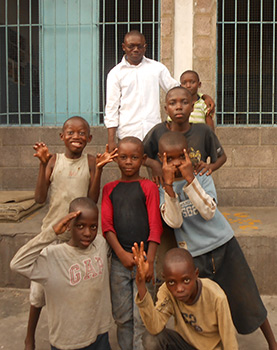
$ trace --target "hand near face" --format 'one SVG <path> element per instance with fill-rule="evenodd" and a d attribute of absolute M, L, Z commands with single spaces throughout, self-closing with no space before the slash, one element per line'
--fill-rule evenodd
<path fill-rule="evenodd" d="M 167 161 L 167 156 L 166 152 L 164 152 L 162 160 L 162 170 L 164 183 L 168 184 L 172 184 L 173 183 L 175 178 L 175 174 L 179 165 L 181 164 L 180 162 L 176 163 L 170 162 L 169 164 Z"/>
<path fill-rule="evenodd" d="M 76 211 L 78 212 L 72 212 L 68 214 L 57 223 L 58 224 L 53 225 L 53 229 L 57 236 L 65 232 L 68 228 L 71 221 L 72 220 L 78 216 L 80 215 L 81 211 Z"/>
<path fill-rule="evenodd" d="M 183 152 L 185 157 L 181 160 L 181 163 L 179 167 L 178 167 L 180 172 L 182 176 L 189 184 L 193 181 L 194 177 L 194 171 L 192 163 L 186 150 L 184 148 Z"/>
<path fill-rule="evenodd" d="M 96 159 L 96 166 L 100 169 L 101 169 L 107 164 L 111 162 L 118 156 L 117 149 L 116 147 L 113 151 L 109 152 L 109 147 L 107 143 L 105 152 L 102 154 L 98 153 Z"/>
<path fill-rule="evenodd" d="M 36 157 L 40 160 L 42 164 L 46 165 L 51 157 L 52 157 L 52 154 L 50 154 L 48 148 L 46 144 L 42 142 L 36 142 L 33 148 L 36 152 L 34 155 L 34 157 Z"/>

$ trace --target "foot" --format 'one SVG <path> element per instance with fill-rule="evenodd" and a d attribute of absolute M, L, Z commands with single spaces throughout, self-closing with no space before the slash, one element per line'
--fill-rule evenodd
<path fill-rule="evenodd" d="M 25 346 L 24 350 L 35 350 L 35 340 L 33 339 L 27 339 L 26 337 L 25 342 Z"/>

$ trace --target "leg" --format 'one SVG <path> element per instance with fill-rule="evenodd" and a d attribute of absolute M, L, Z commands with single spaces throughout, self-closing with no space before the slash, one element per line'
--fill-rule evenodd
<path fill-rule="evenodd" d="M 137 293 L 137 286 L 135 280 L 136 272 L 136 268 L 134 268 L 133 273 L 133 324 L 133 350 L 144 350 L 144 348 L 142 342 L 142 337 L 146 330 L 144 325 L 140 316 L 139 310 L 136 304 L 135 303 L 135 297 Z"/>
<path fill-rule="evenodd" d="M 27 332 L 25 340 L 25 350 L 34 350 L 35 348 L 35 333 L 40 314 L 42 308 L 38 308 L 32 305 L 30 305 L 29 317 L 28 321 Z"/>
<path fill-rule="evenodd" d="M 144 349 L 147 350 L 168 350 L 166 349 L 175 350 L 196 350 L 196 349 L 186 342 L 176 331 L 166 328 L 162 331 L 162 332 L 156 335 L 151 335 L 150 333 L 146 332 L 143 336 L 143 341 Z"/>
<path fill-rule="evenodd" d="M 25 350 L 34 350 L 35 348 L 35 333 L 40 314 L 42 308 L 45 304 L 44 291 L 43 286 L 38 283 L 32 281 L 30 287 L 30 302 L 31 304 L 29 314 L 28 324 L 27 328 L 27 332 L 25 340 Z"/>
<path fill-rule="evenodd" d="M 125 268 L 118 259 L 112 257 L 110 278 L 111 282 L 111 290 L 112 308 L 113 316 L 117 326 L 117 339 L 121 350 L 133 350 L 133 303 L 132 276 L 132 272 Z"/>
<path fill-rule="evenodd" d="M 267 341 L 269 346 L 269 350 L 277 350 L 277 343 L 274 335 L 271 328 L 270 324 L 268 320 L 268 318 L 266 318 L 266 319 L 260 327 L 261 331 L 263 332 L 264 336 L 265 337 Z"/>

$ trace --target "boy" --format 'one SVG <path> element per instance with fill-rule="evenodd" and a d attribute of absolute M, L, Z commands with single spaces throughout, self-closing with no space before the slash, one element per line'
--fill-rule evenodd
<path fill-rule="evenodd" d="M 96 158 L 88 154 L 83 154 L 83 150 L 92 138 L 89 125 L 86 120 L 78 116 L 74 116 L 65 121 L 60 136 L 64 143 L 65 147 L 65 153 L 51 155 L 45 143 L 41 142 L 35 144 L 34 148 L 37 152 L 33 155 L 40 160 L 40 164 L 38 178 L 35 193 L 35 198 L 38 203 L 42 203 L 46 201 L 48 192 L 49 192 L 49 209 L 42 223 L 41 231 L 45 230 L 67 214 L 68 210 L 69 204 L 74 198 L 88 196 L 97 202 L 99 196 L 101 175 L 103 167 L 106 163 L 111 162 L 116 154 L 116 150 L 110 154 L 107 151 L 103 154 L 98 154 Z M 35 350 L 35 332 L 41 310 L 45 304 L 43 288 L 39 283 L 32 282 L 30 296 L 30 309 L 27 333 L 25 340 L 25 350 Z M 64 242 L 71 237 L 66 233 L 58 238 Z"/>
<path fill-rule="evenodd" d="M 138 291 L 136 298 L 136 302 L 139 308 L 142 319 L 147 329 L 152 335 L 146 333 L 144 339 L 144 345 L 146 350 L 160 350 L 164 349 L 179 350 L 216 350 L 214 349 L 234 350 L 238 349 L 235 332 L 227 299 L 222 289 L 215 283 L 208 279 L 202 279 L 198 278 L 199 271 L 194 265 L 192 256 L 187 250 L 178 248 L 173 248 L 166 253 L 163 265 L 163 271 L 165 282 L 159 289 L 158 296 L 158 300 L 155 307 L 145 285 L 145 278 L 148 268 L 148 262 L 144 259 L 143 244 L 141 242 L 140 249 L 136 243 L 133 248 L 134 259 L 137 266 L 137 271 L 136 280 Z M 175 331 L 165 328 L 167 322 L 172 315 L 174 317 L 175 325 Z"/>
<path fill-rule="evenodd" d="M 193 256 L 195 264 L 199 269 L 199 277 L 208 277 L 218 283 L 226 293 L 229 303 L 234 324 L 238 332 L 242 334 L 248 334 L 260 327 L 269 345 L 270 350 L 277 350 L 277 344 L 267 318 L 267 312 L 261 300 L 255 281 L 230 225 L 217 208 L 216 201 L 217 196 L 212 177 L 195 176 L 192 164 L 186 151 L 187 146 L 185 137 L 179 132 L 162 135 L 159 142 L 159 156 L 163 163 L 163 170 L 164 188 L 160 188 L 161 213 L 165 222 L 174 229 L 177 242 L 179 247 L 188 249 Z"/>
<path fill-rule="evenodd" d="M 98 221 L 98 207 L 90 198 L 84 197 L 73 200 L 70 205 L 69 214 L 51 228 L 50 226 L 30 241 L 18 251 L 11 262 L 11 269 L 16 271 L 27 277 L 40 283 L 44 286 L 48 315 L 49 337 L 52 350 L 80 349 L 103 350 L 110 349 L 108 337 L 108 331 L 112 323 L 109 282 L 109 276 L 107 254 L 107 244 L 101 235 L 97 235 Z M 67 230 L 71 232 L 71 239 L 66 243 L 49 246 L 49 242 L 53 242 Z"/>
<path fill-rule="evenodd" d="M 189 123 L 205 123 L 210 126 L 213 131 L 215 130 L 214 126 L 214 122 L 211 114 L 208 114 L 208 110 L 207 106 L 202 98 L 198 92 L 198 90 L 201 86 L 200 78 L 197 72 L 192 70 L 186 70 L 180 77 L 180 83 L 182 87 L 187 88 L 191 92 L 192 96 L 192 102 L 194 103 L 194 107 L 189 119 Z"/>
<path fill-rule="evenodd" d="M 165 109 L 172 121 L 171 123 L 166 122 L 160 123 L 150 130 L 143 141 L 145 151 L 148 157 L 145 163 L 145 165 L 151 168 L 153 177 L 161 179 L 161 163 L 159 162 L 158 151 L 158 143 L 161 136 L 165 133 L 172 131 L 180 131 L 186 136 L 189 147 L 189 155 L 195 165 L 195 172 L 202 174 L 209 175 L 223 165 L 227 160 L 225 153 L 216 136 L 208 126 L 204 124 L 193 124 L 189 123 L 189 118 L 193 108 L 192 95 L 188 90 L 182 87 L 176 87 L 170 90 L 169 90 L 166 96 L 166 102 Z M 207 164 L 206 161 L 209 156 L 211 159 L 211 163 Z"/>
<path fill-rule="evenodd" d="M 135 276 L 135 265 L 132 253 L 132 247 L 135 241 L 143 241 L 146 248 L 149 265 L 149 269 L 146 279 L 147 283 L 154 279 L 154 262 L 157 246 L 160 242 L 160 238 L 162 231 L 161 219 L 159 209 L 159 195 L 157 186 L 150 180 L 142 178 L 139 174 L 140 168 L 145 159 L 142 141 L 135 137 L 126 137 L 119 142 L 117 163 L 121 172 L 121 178 L 105 185 L 103 189 L 102 204 L 102 229 L 105 236 L 112 249 L 111 274 L 111 285 L 112 305 L 113 315 L 117 325 L 117 336 L 119 345 L 122 350 L 142 350 L 142 336 L 144 329 L 137 307 L 135 307 L 134 299 L 136 291 Z"/>

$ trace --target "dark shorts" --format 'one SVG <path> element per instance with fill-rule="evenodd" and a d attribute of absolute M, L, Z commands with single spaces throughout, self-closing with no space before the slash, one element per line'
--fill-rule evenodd
<path fill-rule="evenodd" d="M 208 253 L 194 258 L 195 265 L 199 268 L 199 277 L 205 278 L 206 277 L 218 283 L 225 292 L 227 296 L 234 324 L 238 332 L 242 334 L 249 334 L 256 330 L 265 320 L 267 316 L 267 312 L 261 299 L 254 278 L 242 251 L 235 237 L 222 246 Z"/>
<path fill-rule="evenodd" d="M 88 346 L 78 349 L 79 350 L 111 350 L 109 342 L 108 332 L 107 332 L 97 336 L 96 341 Z M 51 345 L 51 350 L 59 350 L 59 349 Z"/>

